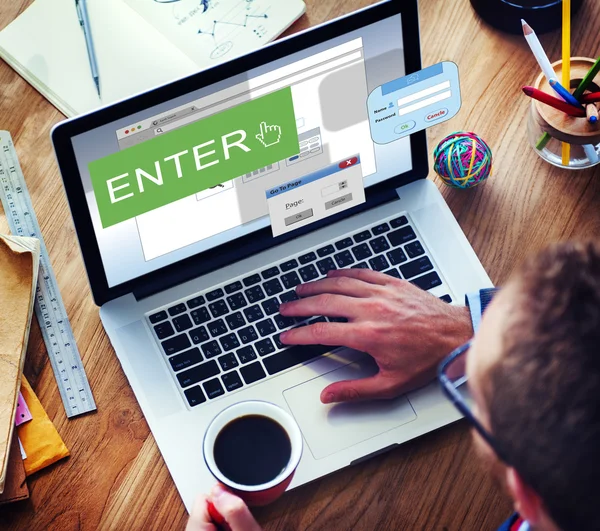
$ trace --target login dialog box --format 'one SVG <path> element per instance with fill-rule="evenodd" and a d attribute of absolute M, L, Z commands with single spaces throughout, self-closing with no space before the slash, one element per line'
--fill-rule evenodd
<path fill-rule="evenodd" d="M 365 196 L 361 164 L 359 155 L 354 155 L 306 176 L 292 180 L 265 191 L 271 220 L 273 235 L 277 236 L 338 213 L 365 202 Z"/>
<path fill-rule="evenodd" d="M 368 109 L 371 132 L 373 141 L 379 144 L 386 144 L 447 120 L 457 114 L 461 106 L 460 87 L 457 65 L 451 62 L 443 62 L 384 84 L 372 91 L 368 98 Z"/>

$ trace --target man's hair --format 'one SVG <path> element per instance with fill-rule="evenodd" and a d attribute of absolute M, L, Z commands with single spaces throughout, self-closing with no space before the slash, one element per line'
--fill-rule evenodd
<path fill-rule="evenodd" d="M 509 465 L 515 468 L 525 483 L 537 492 L 554 522 L 564 531 L 600 528 L 600 245 L 595 243 L 562 243 L 553 245 L 526 263 L 512 281 L 516 310 L 504 330 L 501 360 L 491 369 L 487 400 L 492 431 L 507 459 Z"/>

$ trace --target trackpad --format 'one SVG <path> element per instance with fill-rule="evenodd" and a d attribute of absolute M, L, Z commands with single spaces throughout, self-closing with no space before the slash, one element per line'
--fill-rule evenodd
<path fill-rule="evenodd" d="M 301 429 L 307 443 L 315 459 L 321 459 L 417 419 L 416 414 L 405 396 L 390 400 L 382 400 L 344 404 L 326 405 L 320 402 L 320 393 L 329 384 L 338 381 L 368 377 L 376 374 L 377 368 L 370 357 L 337 369 L 284 391 L 283 395 Z"/>

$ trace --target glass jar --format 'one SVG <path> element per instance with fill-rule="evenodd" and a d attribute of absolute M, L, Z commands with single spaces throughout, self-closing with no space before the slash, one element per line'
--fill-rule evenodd
<path fill-rule="evenodd" d="M 536 152 L 541 158 L 558 167 L 572 169 L 584 169 L 600 164 L 600 121 L 594 124 L 590 123 L 587 118 L 571 117 L 562 112 L 532 98 L 528 121 L 528 140 Z M 577 87 L 582 79 L 594 63 L 593 59 L 576 57 L 571 59 L 571 91 Z M 557 96 L 542 73 L 535 82 L 534 87 L 555 96 Z M 563 164 L 562 156 L 563 152 L 563 143 L 569 144 L 569 161 L 567 165 Z M 552 65 L 559 81 L 562 77 L 562 61 L 558 61 Z M 599 75 L 590 87 L 593 92 L 600 91 L 598 86 L 600 82 Z"/>

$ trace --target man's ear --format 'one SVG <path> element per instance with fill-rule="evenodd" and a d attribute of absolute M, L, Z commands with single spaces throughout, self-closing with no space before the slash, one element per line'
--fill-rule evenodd
<path fill-rule="evenodd" d="M 530 487 L 524 482 L 516 470 L 511 467 L 507 467 L 506 472 L 506 485 L 513 500 L 515 509 L 520 515 L 524 519 L 533 526 L 539 524 L 543 516 L 543 502 L 539 495 Z"/>

